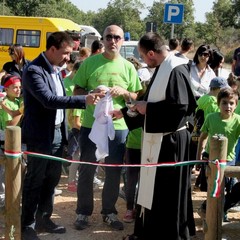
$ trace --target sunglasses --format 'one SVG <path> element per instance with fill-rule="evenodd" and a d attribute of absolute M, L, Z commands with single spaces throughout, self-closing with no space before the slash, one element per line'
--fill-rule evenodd
<path fill-rule="evenodd" d="M 121 36 L 117 35 L 111 35 L 109 34 L 105 36 L 105 39 L 108 41 L 112 41 L 112 39 L 113 39 L 118 42 L 119 41 L 122 39 Z"/>
<path fill-rule="evenodd" d="M 211 56 L 208 54 L 210 53 L 199 53 L 198 55 L 202 57 L 202 56 L 207 57 Z"/>

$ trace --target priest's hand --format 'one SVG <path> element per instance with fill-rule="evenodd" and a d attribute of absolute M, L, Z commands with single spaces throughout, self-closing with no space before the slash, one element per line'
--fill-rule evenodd
<path fill-rule="evenodd" d="M 143 115 L 147 114 L 146 113 L 147 103 L 146 101 L 136 101 L 134 105 L 131 109 L 132 111 L 136 111 Z"/>

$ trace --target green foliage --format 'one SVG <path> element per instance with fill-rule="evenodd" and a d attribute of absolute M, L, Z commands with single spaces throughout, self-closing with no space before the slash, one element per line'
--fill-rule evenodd
<path fill-rule="evenodd" d="M 132 41 L 134 39 L 139 39 L 139 37 L 143 34 L 144 30 L 144 24 L 141 20 L 140 17 L 140 13 L 139 9 L 141 9 L 145 6 L 138 0 L 111 0 L 108 4 L 106 9 L 100 9 L 93 20 L 94 22 L 94 26 L 102 33 L 107 25 L 114 24 L 121 26 L 123 28 L 124 32 L 130 32 Z"/>
<path fill-rule="evenodd" d="M 10 9 L 5 3 L 6 2 L 1 2 L 0 5 L 0 12 L 2 15 L 6 15 L 10 16 L 13 15 Z"/>
<path fill-rule="evenodd" d="M 169 1 L 165 0 L 154 1 L 152 5 L 148 8 L 138 0 L 110 0 L 105 9 L 100 9 L 96 12 L 90 11 L 86 13 L 80 10 L 68 0 L 4 0 L 0 5 L 0 12 L 4 15 L 29 16 L 56 17 L 60 17 L 67 18 L 81 25 L 89 25 L 93 26 L 102 34 L 107 25 L 116 24 L 122 27 L 125 32 L 130 32 L 132 40 L 137 40 L 146 32 L 146 22 L 157 22 L 157 31 L 166 41 L 171 37 L 172 31 L 172 24 L 163 23 L 164 11 L 165 3 L 180 3 L 184 4 L 184 18 L 182 24 L 174 24 L 174 37 L 181 39 L 185 37 L 192 38 L 195 46 L 205 43 L 210 45 L 215 48 L 221 49 L 225 55 L 226 61 L 231 58 L 232 50 L 239 46 L 240 30 L 240 20 L 239 16 L 240 8 L 240 0 L 215 0 L 213 6 L 212 10 L 206 13 L 206 23 L 195 22 L 194 15 L 194 0 L 173 0 Z M 149 13 L 144 19 L 141 19 L 141 9 L 148 9 Z"/>
<path fill-rule="evenodd" d="M 8 7 L 13 14 L 13 15 L 18 16 L 34 16 L 35 13 L 42 1 L 44 3 L 47 1 L 35 0 L 5 0 L 5 2 Z"/>

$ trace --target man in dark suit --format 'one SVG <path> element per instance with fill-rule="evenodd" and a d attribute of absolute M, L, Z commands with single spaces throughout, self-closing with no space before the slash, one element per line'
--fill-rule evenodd
<path fill-rule="evenodd" d="M 70 97 L 66 96 L 65 92 L 59 72 L 61 67 L 70 60 L 70 54 L 73 49 L 74 43 L 71 37 L 65 32 L 56 32 L 51 34 L 47 40 L 46 51 L 42 53 L 34 60 L 30 64 L 23 74 L 24 117 L 22 123 L 22 132 L 23 142 L 26 143 L 28 151 L 57 156 L 61 156 L 63 146 L 66 142 L 67 136 L 67 127 L 65 113 L 64 109 L 71 108 L 85 108 L 87 104 L 96 104 L 100 95 L 93 94 L 82 96 L 76 96 Z M 50 219 L 53 211 L 53 204 L 54 190 L 60 180 L 62 165 L 61 161 L 56 161 L 35 157 L 28 156 L 27 163 L 27 171 L 25 177 L 23 186 L 22 207 L 22 239 L 27 240 L 38 240 L 36 230 L 53 233 L 66 233 L 65 227 L 57 225 Z"/>

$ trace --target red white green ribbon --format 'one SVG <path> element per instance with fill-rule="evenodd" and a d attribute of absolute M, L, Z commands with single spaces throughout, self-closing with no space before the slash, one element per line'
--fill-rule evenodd
<path fill-rule="evenodd" d="M 55 160 L 57 161 L 74 163 L 100 166 L 113 167 L 165 167 L 180 166 L 193 165 L 198 164 L 205 163 L 209 162 L 206 160 L 195 160 L 183 162 L 171 162 L 151 164 L 110 164 L 99 162 L 93 163 L 95 162 L 87 162 L 76 160 L 71 160 L 59 157 L 38 153 L 26 151 L 23 153 L 29 156 L 43 158 L 51 160 Z"/>
<path fill-rule="evenodd" d="M 11 158 L 19 158 L 22 154 L 22 152 L 14 152 L 9 150 L 5 150 L 4 153 L 5 155 Z"/>
<path fill-rule="evenodd" d="M 226 161 L 224 160 L 220 160 L 216 159 L 218 160 L 212 161 L 215 165 L 216 164 L 217 169 L 216 174 L 214 181 L 212 193 L 211 191 L 210 195 L 211 197 L 215 197 L 218 198 L 221 194 L 221 189 L 220 178 L 221 168 L 226 166 Z"/>
<path fill-rule="evenodd" d="M 151 164 L 110 164 L 99 162 L 96 163 L 92 162 L 87 162 L 76 160 L 71 160 L 63 158 L 50 155 L 32 152 L 27 151 L 21 152 L 17 152 L 9 151 L 5 150 L 5 155 L 9 157 L 15 158 L 19 157 L 23 154 L 30 155 L 28 156 L 43 158 L 57 161 L 74 163 L 100 166 L 111 167 L 172 167 L 183 166 L 207 163 L 210 161 L 206 160 L 194 160 L 183 162 L 171 162 Z M 224 160 L 213 160 L 215 161 L 211 161 L 216 164 L 217 168 L 217 170 L 214 182 L 214 186 L 212 191 L 210 195 L 212 197 L 219 197 L 221 193 L 220 178 L 221 167 L 227 166 L 226 165 L 226 161 Z"/>

